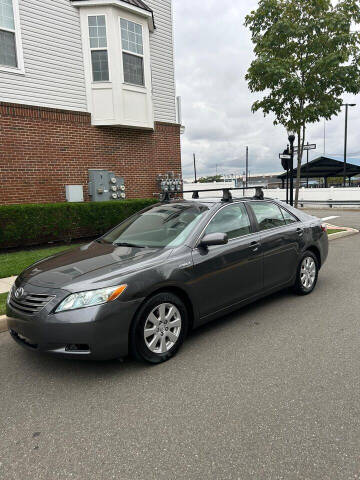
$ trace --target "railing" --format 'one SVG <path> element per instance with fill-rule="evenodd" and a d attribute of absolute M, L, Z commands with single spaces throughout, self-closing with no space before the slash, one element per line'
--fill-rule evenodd
<path fill-rule="evenodd" d="M 315 201 L 309 200 L 299 200 L 299 205 L 303 208 L 305 204 L 320 205 L 325 205 L 330 206 L 331 209 L 334 206 L 360 206 L 360 200 L 313 200 Z"/>

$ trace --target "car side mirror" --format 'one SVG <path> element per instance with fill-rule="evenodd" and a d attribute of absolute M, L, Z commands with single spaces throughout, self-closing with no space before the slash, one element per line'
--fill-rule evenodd
<path fill-rule="evenodd" d="M 212 233 L 204 236 L 201 240 L 199 244 L 199 247 L 201 247 L 205 248 L 211 246 L 220 245 L 224 245 L 228 243 L 228 235 L 225 233 Z"/>

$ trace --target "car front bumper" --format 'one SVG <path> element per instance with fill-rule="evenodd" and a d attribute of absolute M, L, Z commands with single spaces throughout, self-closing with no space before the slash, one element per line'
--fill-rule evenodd
<path fill-rule="evenodd" d="M 69 294 L 63 290 L 45 292 L 54 294 L 55 298 L 41 310 L 35 314 L 30 315 L 20 311 L 7 303 L 8 328 L 12 337 L 17 343 L 30 350 L 71 358 L 87 358 L 95 360 L 104 360 L 125 357 L 128 353 L 128 342 L 130 325 L 139 306 L 142 301 L 123 301 L 119 299 L 104 305 L 90 307 L 66 312 L 54 313 L 54 307 Z M 26 289 L 31 290 L 40 288 L 26 285 Z"/>

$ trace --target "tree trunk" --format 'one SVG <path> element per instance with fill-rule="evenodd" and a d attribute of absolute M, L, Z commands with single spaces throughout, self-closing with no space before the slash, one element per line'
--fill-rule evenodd
<path fill-rule="evenodd" d="M 306 129 L 305 125 L 303 125 L 301 130 L 300 128 L 298 132 L 298 151 L 297 172 L 296 184 L 295 195 L 295 200 L 294 205 L 296 209 L 298 206 L 299 195 L 299 191 L 301 183 L 301 167 L 304 147 L 305 139 L 305 129 Z"/>

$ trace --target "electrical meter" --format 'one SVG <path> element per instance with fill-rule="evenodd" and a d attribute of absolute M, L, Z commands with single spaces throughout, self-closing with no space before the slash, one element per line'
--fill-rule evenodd
<path fill-rule="evenodd" d="M 96 202 L 114 200 L 121 200 L 127 196 L 123 197 L 117 193 L 125 191 L 124 178 L 116 175 L 116 173 L 105 170 L 98 169 L 89 170 L 89 187 L 88 189 L 91 200 Z"/>

